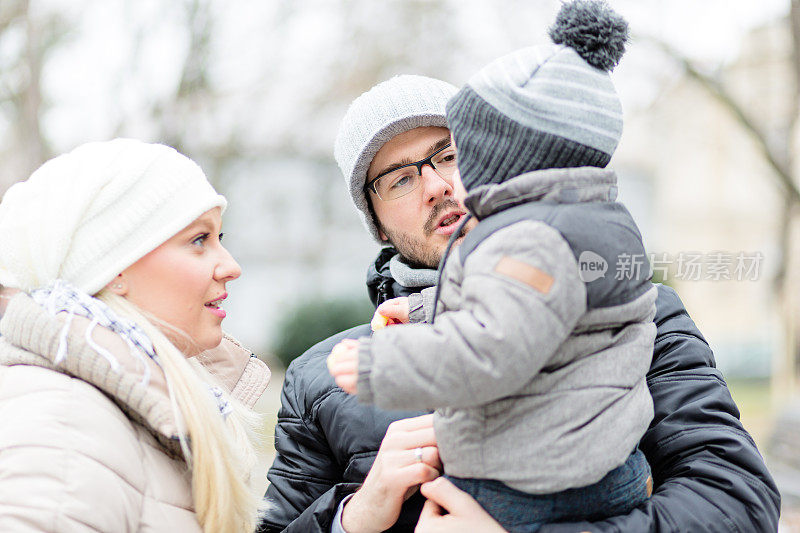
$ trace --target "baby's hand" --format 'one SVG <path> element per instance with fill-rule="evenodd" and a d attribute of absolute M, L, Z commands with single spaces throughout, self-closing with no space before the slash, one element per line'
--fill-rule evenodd
<path fill-rule="evenodd" d="M 371 322 L 371 327 L 374 332 L 388 325 L 409 322 L 409 305 L 407 296 L 391 299 L 378 306 Z"/>
<path fill-rule="evenodd" d="M 349 394 L 354 395 L 357 393 L 358 364 L 358 355 L 359 341 L 352 339 L 345 339 L 334 347 L 327 359 L 327 364 L 329 371 L 334 378 L 337 385 Z"/>

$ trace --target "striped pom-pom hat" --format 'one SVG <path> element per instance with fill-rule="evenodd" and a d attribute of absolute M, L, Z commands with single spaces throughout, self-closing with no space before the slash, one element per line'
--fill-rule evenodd
<path fill-rule="evenodd" d="M 457 147 L 461 178 L 467 190 L 486 184 L 502 182 L 526 172 L 542 169 L 587 166 L 606 167 L 621 137 L 623 121 L 621 104 L 609 74 L 621 58 L 628 35 L 627 23 L 602 1 L 574 0 L 563 5 L 550 32 L 553 44 L 522 49 L 494 61 L 477 73 L 447 104 L 447 120 Z"/>

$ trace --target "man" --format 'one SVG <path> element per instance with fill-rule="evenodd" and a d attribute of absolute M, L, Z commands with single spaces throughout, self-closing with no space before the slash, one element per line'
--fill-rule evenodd
<path fill-rule="evenodd" d="M 430 416 L 414 413 L 388 412 L 362 405 L 336 387 L 324 364 L 329 351 L 341 339 L 369 335 L 369 326 L 360 326 L 317 344 L 291 364 L 287 371 L 276 433 L 277 456 L 268 476 L 271 483 L 266 495 L 269 506 L 261 531 L 412 531 L 424 501 L 415 487 L 436 477 L 440 468 Z M 648 383 L 654 401 L 655 417 L 640 444 L 652 468 L 655 483 L 653 496 L 647 503 L 627 515 L 592 524 L 547 526 L 540 531 L 593 529 L 604 531 L 776 531 L 780 496 L 754 444 L 738 420 L 738 413 L 720 373 L 715 369 L 711 351 L 673 290 L 660 286 L 655 319 L 658 329 Z M 410 313 L 418 313 L 436 281 L 436 267 L 450 237 L 466 211 L 453 198 L 450 166 L 436 155 L 450 139 L 444 118 L 445 103 L 457 89 L 441 81 L 415 76 L 400 76 L 380 84 L 353 101 L 337 136 L 335 155 L 349 185 L 351 195 L 370 234 L 385 246 L 368 272 L 368 291 L 375 305 L 395 296 L 409 296 Z M 402 183 L 407 194 L 397 196 L 391 192 L 391 183 Z"/>

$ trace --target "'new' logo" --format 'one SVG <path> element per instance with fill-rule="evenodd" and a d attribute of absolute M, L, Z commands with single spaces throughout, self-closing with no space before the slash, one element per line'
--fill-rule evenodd
<path fill-rule="evenodd" d="M 585 251 L 580 254 L 578 261 L 579 271 L 579 276 L 584 283 L 589 283 L 605 276 L 608 269 L 608 263 L 603 257 L 596 253 L 591 251 Z"/>

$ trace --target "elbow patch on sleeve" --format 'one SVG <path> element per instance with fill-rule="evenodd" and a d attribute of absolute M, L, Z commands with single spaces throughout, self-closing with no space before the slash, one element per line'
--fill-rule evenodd
<path fill-rule="evenodd" d="M 554 277 L 540 269 L 532 265 L 509 256 L 503 256 L 494 267 L 494 271 L 499 274 L 525 284 L 545 295 L 549 293 L 554 282 Z"/>

